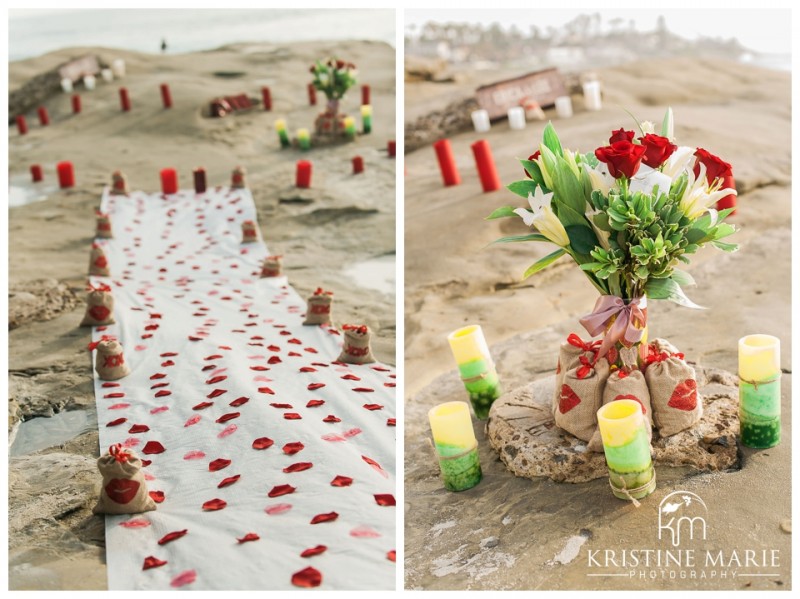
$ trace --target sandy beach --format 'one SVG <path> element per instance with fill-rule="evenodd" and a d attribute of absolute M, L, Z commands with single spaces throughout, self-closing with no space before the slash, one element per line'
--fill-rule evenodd
<path fill-rule="evenodd" d="M 789 250 L 791 243 L 790 75 L 723 61 L 680 59 L 636 63 L 599 71 L 605 103 L 601 112 L 584 112 L 580 96 L 573 96 L 574 118 L 559 121 L 552 110 L 547 111 L 565 147 L 587 151 L 603 144 L 611 129 L 635 127 L 625 108 L 642 120 L 659 121 L 668 105 L 674 108 L 678 144 L 704 147 L 732 163 L 739 193 L 739 212 L 731 221 L 742 228 L 735 237 L 741 251 L 728 255 L 708 247 L 695 257 L 689 269 L 699 284 L 686 292 L 707 311 L 691 311 L 666 302 L 652 302 L 648 315 L 652 335 L 669 339 L 696 364 L 737 372 L 737 339 L 758 331 L 781 338 L 783 442 L 772 450 L 756 451 L 743 448 L 741 470 L 701 474 L 678 468 L 659 471 L 659 487 L 654 497 L 639 510 L 612 497 L 605 480 L 575 485 L 517 478 L 508 472 L 486 440 L 482 423 L 475 423 L 485 480 L 472 490 L 457 494 L 444 491 L 429 443 L 428 408 L 448 400 L 467 400 L 446 341 L 447 332 L 469 323 L 481 323 L 505 389 L 512 389 L 554 372 L 559 342 L 570 332 L 582 333 L 576 319 L 592 309 L 596 293 L 582 273 L 566 260 L 521 283 L 520 277 L 531 263 L 553 250 L 545 244 L 488 245 L 500 236 L 526 233 L 522 220 L 483 221 L 494 208 L 523 202 L 506 189 L 483 195 L 469 145 L 482 137 L 490 142 L 502 183 L 507 184 L 524 176 L 516 158 L 525 158 L 537 149 L 545 123 L 531 122 L 524 131 L 512 131 L 503 119 L 486 134 L 466 132 L 450 138 L 463 181 L 460 186 L 443 188 L 433 149 L 428 145 L 406 156 L 405 226 L 406 534 L 406 587 L 413 589 L 783 589 L 790 589 L 791 535 L 790 466 L 791 444 L 791 320 Z M 674 489 L 693 490 L 711 507 L 709 543 L 721 549 L 780 549 L 781 560 L 772 576 L 687 579 L 589 577 L 588 551 L 654 545 L 658 501 Z M 472 94 L 477 86 L 521 74 L 498 70 L 455 73 L 455 82 L 406 85 L 406 122 Z"/>
<path fill-rule="evenodd" d="M 9 448 L 9 584 L 11 589 L 106 589 L 103 518 L 91 514 L 99 482 L 95 462 L 98 455 L 97 420 L 87 344 L 91 329 L 77 327 L 83 313 L 88 254 L 94 231 L 94 211 L 113 170 L 123 170 L 132 190 L 158 191 L 160 168 L 176 167 L 181 188 L 192 188 L 191 169 L 204 165 L 210 185 L 229 185 L 231 170 L 238 165 L 247 167 L 247 180 L 256 204 L 261 234 L 272 253 L 284 254 L 284 271 L 301 296 L 310 295 L 318 286 L 335 292 L 335 322 L 368 324 L 373 331 L 373 350 L 380 361 L 395 364 L 395 297 L 393 288 L 395 244 L 395 161 L 387 157 L 386 142 L 395 137 L 395 49 L 381 42 L 347 41 L 276 45 L 243 43 L 211 51 L 162 56 L 99 48 L 72 48 L 9 64 L 12 91 L 36 74 L 82 54 L 96 54 L 106 62 L 123 57 L 128 75 L 119 82 L 99 82 L 94 92 L 81 89 L 83 114 L 71 115 L 69 94 L 56 96 L 46 103 L 52 124 L 40 128 L 34 112 L 27 115 L 30 131 L 25 137 L 9 127 L 9 180 L 14 192 L 47 198 L 9 210 L 9 302 L 14 328 L 9 332 L 10 378 L 9 434 L 26 440 L 25 449 Z M 312 125 L 325 103 L 321 93 L 318 106 L 309 106 L 306 91 L 309 65 L 316 59 L 334 54 L 358 65 L 360 83 L 370 84 L 374 114 L 373 132 L 349 144 L 314 149 L 304 155 L 293 149 L 281 151 L 273 121 L 285 117 L 291 130 Z M 257 109 L 217 120 L 203 115 L 210 98 L 241 93 L 258 98 L 262 84 L 271 86 L 273 112 Z M 58 191 L 54 164 L 65 159 L 75 164 L 76 187 Z M 295 162 L 302 158 L 313 161 L 312 189 L 294 188 Z M 360 88 L 353 88 L 341 104 L 344 112 L 358 117 Z M 126 114 L 119 110 L 118 86 L 128 87 L 134 109 Z M 46 180 L 34 191 L 28 170 L 31 164 L 42 164 Z M 171 86 L 173 109 L 163 110 L 158 86 L 166 81 Z M 357 154 L 364 158 L 365 174 L 352 176 L 351 158 Z"/>

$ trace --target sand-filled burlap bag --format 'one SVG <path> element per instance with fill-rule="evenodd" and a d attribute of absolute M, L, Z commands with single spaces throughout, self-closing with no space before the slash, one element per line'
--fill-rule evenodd
<path fill-rule="evenodd" d="M 246 168 L 238 166 L 232 171 L 231 180 L 231 189 L 240 189 L 246 187 Z"/>
<path fill-rule="evenodd" d="M 606 382 L 603 393 L 602 406 L 620 399 L 635 400 L 640 404 L 647 423 L 648 436 L 652 439 L 652 421 L 653 413 L 648 385 L 642 372 L 635 368 L 627 372 L 623 370 L 616 370 L 610 374 Z M 587 446 L 590 451 L 603 452 L 603 444 L 598 428 Z"/>
<path fill-rule="evenodd" d="M 100 379 L 106 381 L 113 381 L 124 377 L 130 374 L 130 369 L 125 360 L 122 345 L 113 337 L 104 336 L 100 341 L 88 344 L 90 350 L 97 350 L 95 361 L 95 369 Z"/>
<path fill-rule="evenodd" d="M 248 243 L 257 242 L 258 238 L 257 227 L 255 222 L 251 220 L 247 220 L 242 223 L 242 243 Z"/>
<path fill-rule="evenodd" d="M 282 275 L 282 256 L 277 255 L 275 256 L 269 256 L 264 259 L 262 266 L 260 277 L 265 278 L 278 277 Z"/>
<path fill-rule="evenodd" d="M 354 364 L 361 364 L 372 363 L 376 361 L 371 351 L 370 344 L 370 333 L 369 328 L 365 325 L 343 325 L 344 335 L 344 340 L 342 350 L 337 361 Z"/>
<path fill-rule="evenodd" d="M 95 236 L 96 238 L 107 239 L 113 238 L 110 216 L 109 214 L 102 213 L 98 211 L 96 214 L 96 231 Z"/>
<path fill-rule="evenodd" d="M 556 371 L 556 382 L 553 405 L 553 414 L 558 408 L 561 390 L 566 372 L 581 365 L 581 357 L 584 356 L 584 362 L 588 361 L 590 363 L 594 362 L 596 353 L 602 341 L 589 342 L 585 342 L 576 334 L 572 333 L 560 347 Z"/>
<path fill-rule="evenodd" d="M 662 437 L 670 436 L 689 428 L 698 422 L 702 417 L 702 402 L 698 394 L 695 371 L 685 360 L 682 353 L 657 350 L 662 346 L 654 343 L 648 356 L 645 377 L 649 388 L 653 410 L 653 421 Z"/>
<path fill-rule="evenodd" d="M 107 454 L 100 457 L 97 462 L 98 468 L 103 478 L 99 500 L 92 510 L 94 514 L 132 514 L 155 510 L 157 505 L 150 496 L 142 470 L 142 462 L 135 452 L 129 449 L 122 449 L 121 444 L 111 445 Z"/>
<path fill-rule="evenodd" d="M 89 276 L 101 276 L 106 277 L 110 276 L 110 272 L 107 258 L 103 249 L 99 244 L 93 244 L 90 254 L 89 269 Z"/>
<path fill-rule="evenodd" d="M 609 376 L 609 363 L 604 357 L 598 359 L 596 363 L 587 365 L 581 364 L 567 371 L 558 391 L 557 404 L 554 411 L 556 425 L 580 439 L 588 442 L 597 428 L 596 412 L 601 406 L 605 384 Z"/>
<path fill-rule="evenodd" d="M 114 299 L 109 286 L 104 284 L 97 286 L 88 286 L 89 292 L 87 296 L 87 304 L 86 311 L 80 326 L 103 326 L 116 323 L 113 315 L 114 303 Z"/>
<path fill-rule="evenodd" d="M 116 171 L 112 173 L 112 183 L 110 193 L 113 195 L 127 195 L 129 192 L 126 176 L 120 171 Z"/>
<path fill-rule="evenodd" d="M 331 322 L 332 300 L 333 293 L 329 291 L 325 291 L 319 288 L 307 300 L 307 309 L 305 319 L 303 325 L 314 325 L 327 324 Z"/>

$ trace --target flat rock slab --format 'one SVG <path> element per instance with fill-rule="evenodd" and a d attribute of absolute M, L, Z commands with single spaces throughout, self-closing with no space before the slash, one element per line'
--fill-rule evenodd
<path fill-rule="evenodd" d="M 557 482 L 581 483 L 608 476 L 604 454 L 588 451 L 586 443 L 557 427 L 552 414 L 552 402 L 556 376 L 548 376 L 504 394 L 494 402 L 487 425 L 487 436 L 491 444 L 509 470 L 518 476 L 527 478 L 548 477 Z M 737 438 L 739 431 L 737 377 L 726 371 L 710 368 L 696 367 L 698 391 L 703 403 L 704 412 L 701 421 L 691 428 L 666 438 L 660 438 L 655 428 L 653 432 L 652 450 L 656 468 L 665 467 L 689 466 L 701 471 L 739 470 L 740 464 Z"/>

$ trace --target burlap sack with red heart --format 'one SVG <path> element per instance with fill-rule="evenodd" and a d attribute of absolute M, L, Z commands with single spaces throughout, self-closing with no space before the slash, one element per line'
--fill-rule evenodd
<path fill-rule="evenodd" d="M 231 189 L 240 189 L 246 187 L 246 168 L 238 166 L 232 171 L 231 180 Z"/>
<path fill-rule="evenodd" d="M 114 303 L 114 299 L 109 286 L 105 285 L 101 285 L 97 287 L 90 287 L 90 291 L 87 297 L 87 305 L 85 314 L 80 326 L 103 326 L 116 323 L 113 315 Z"/>
<path fill-rule="evenodd" d="M 242 222 L 242 243 L 248 243 L 257 242 L 258 238 L 257 227 L 255 222 L 251 220 L 246 221 Z"/>
<path fill-rule="evenodd" d="M 307 309 L 305 319 L 303 325 L 314 325 L 327 324 L 331 322 L 332 299 L 332 292 L 325 291 L 319 288 L 307 300 Z"/>
<path fill-rule="evenodd" d="M 262 278 L 278 277 L 282 275 L 282 256 L 269 256 L 264 259 L 260 276 Z"/>
<path fill-rule="evenodd" d="M 93 244 L 90 254 L 89 269 L 89 276 L 101 276 L 106 277 L 110 276 L 110 272 L 107 259 L 104 250 L 97 244 Z"/>
<path fill-rule="evenodd" d="M 585 342 L 577 335 L 573 333 L 569 335 L 566 341 L 560 345 L 559 356 L 556 371 L 556 383 L 553 404 L 553 415 L 559 406 L 560 395 L 566 372 L 581 365 L 581 358 L 584 357 L 584 364 L 594 362 L 596 351 L 602 341 L 590 342 Z"/>
<path fill-rule="evenodd" d="M 127 195 L 129 192 L 126 176 L 120 171 L 115 171 L 112 175 L 112 183 L 110 193 L 113 195 Z"/>
<path fill-rule="evenodd" d="M 106 338 L 96 343 L 90 344 L 90 349 L 96 349 L 95 365 L 95 369 L 100 379 L 106 381 L 113 381 L 124 377 L 130 374 L 130 369 L 124 358 L 123 347 L 116 339 L 110 338 Z"/>
<path fill-rule="evenodd" d="M 702 417 L 702 402 L 698 394 L 695 370 L 684 361 L 682 354 L 662 352 L 655 358 L 648 356 L 648 364 L 644 375 L 649 388 L 653 410 L 653 421 L 662 437 L 667 437 L 689 428 L 698 422 Z"/>
<path fill-rule="evenodd" d="M 611 373 L 606 382 L 601 406 L 617 400 L 626 399 L 637 401 L 641 406 L 647 423 L 648 435 L 652 439 L 652 421 L 653 413 L 648 385 L 642 372 L 636 369 L 629 371 L 617 370 Z M 598 428 L 587 446 L 590 451 L 603 452 L 604 450 L 600 433 Z"/>
<path fill-rule="evenodd" d="M 587 368 L 582 364 L 567 371 L 560 387 L 557 391 L 557 404 L 554 411 L 556 425 L 576 437 L 584 441 L 589 441 L 597 428 L 596 412 L 601 406 L 605 384 L 609 376 L 609 364 L 604 356 L 598 359 L 596 363 Z"/>
<path fill-rule="evenodd" d="M 98 468 L 103 478 L 99 500 L 92 510 L 94 514 L 132 514 L 155 510 L 157 505 L 150 496 L 145 479 L 142 472 L 142 462 L 135 452 L 129 449 L 123 449 L 119 443 L 110 447 L 108 453 L 100 457 L 97 462 Z"/>
<path fill-rule="evenodd" d="M 344 340 L 342 350 L 338 358 L 339 362 L 355 364 L 361 364 L 372 363 L 376 361 L 371 351 L 370 344 L 370 331 L 366 325 L 344 325 Z"/>
<path fill-rule="evenodd" d="M 107 239 L 113 238 L 113 235 L 111 225 L 110 215 L 98 212 L 96 214 L 96 231 L 95 236 L 96 238 Z"/>

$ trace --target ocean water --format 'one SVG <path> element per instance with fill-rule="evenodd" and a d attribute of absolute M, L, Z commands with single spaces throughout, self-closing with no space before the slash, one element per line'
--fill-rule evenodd
<path fill-rule="evenodd" d="M 277 9 L 237 9 L 225 10 L 197 9 L 144 10 L 136 9 L 92 10 L 31 10 L 9 10 L 9 60 L 13 61 L 36 56 L 61 48 L 79 46 L 101 46 L 153 53 L 160 53 L 162 38 L 167 44 L 167 53 L 183 53 L 216 48 L 230 43 L 247 42 L 289 43 L 302 41 L 351 39 L 383 41 L 395 46 L 395 11 L 383 9 L 310 9 L 297 10 Z"/>

